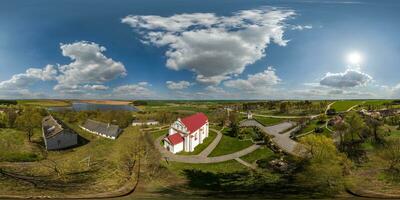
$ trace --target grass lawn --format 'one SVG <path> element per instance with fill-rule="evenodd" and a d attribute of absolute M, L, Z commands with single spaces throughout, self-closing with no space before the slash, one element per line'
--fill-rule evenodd
<path fill-rule="evenodd" d="M 138 147 L 137 143 L 141 140 L 138 127 L 127 127 L 116 140 L 107 139 L 90 133 L 78 128 L 78 124 L 69 124 L 67 125 L 88 141 L 87 143 L 72 149 L 57 151 L 48 151 L 46 159 L 26 166 L 22 165 L 4 168 L 3 170 L 14 171 L 23 176 L 40 176 L 45 177 L 35 184 L 41 185 L 40 190 L 35 186 L 18 181 L 13 187 L 1 187 L 12 184 L 12 180 L 7 179 L 0 181 L 0 194 L 17 194 L 23 191 L 27 194 L 42 194 L 44 193 L 49 195 L 82 194 L 89 192 L 98 191 L 105 192 L 114 190 L 121 187 L 125 182 L 130 173 L 126 164 L 130 159 L 135 159 L 135 153 Z M 63 175 L 60 179 L 54 169 L 54 164 Z M 18 147 L 22 144 L 18 142 Z"/>
<path fill-rule="evenodd" d="M 320 124 L 316 123 L 319 121 L 317 120 L 312 120 L 308 125 L 299 132 L 299 134 L 307 133 L 308 132 L 316 130 L 314 129 L 318 127 L 323 127 L 325 132 L 326 131 L 328 130 L 325 130 L 325 124 Z"/>
<path fill-rule="evenodd" d="M 193 164 L 185 163 L 173 162 L 169 162 L 169 164 L 165 164 L 165 166 L 173 172 L 175 172 L 179 174 L 184 170 L 196 170 L 212 172 L 217 173 L 228 173 L 248 170 L 248 168 L 234 160 L 229 160 L 231 161 L 220 162 L 222 163 L 202 164 Z"/>
<path fill-rule="evenodd" d="M 248 147 L 252 145 L 252 142 L 247 140 L 245 141 L 241 141 L 237 138 L 234 138 L 229 136 L 223 135 L 221 139 L 221 140 L 217 146 L 211 153 L 209 156 L 212 157 L 214 157 L 229 154 L 239 151 Z"/>
<path fill-rule="evenodd" d="M 18 100 L 18 104 L 23 105 L 31 105 L 35 106 L 50 107 L 55 107 L 70 106 L 71 104 L 71 102 L 66 100 Z"/>
<path fill-rule="evenodd" d="M 21 131 L 13 129 L 0 129 L 0 161 L 17 162 L 26 162 L 35 161 L 43 159 L 43 156 L 39 147 L 35 144 L 29 142 L 25 133 Z"/>
<path fill-rule="evenodd" d="M 149 132 L 154 140 L 163 135 L 167 135 L 169 130 L 170 129 L 164 129 L 162 130 L 161 130 L 153 132 Z"/>
<path fill-rule="evenodd" d="M 278 124 L 285 121 L 286 120 L 288 119 L 277 118 L 273 118 L 263 117 L 255 116 L 254 119 L 255 119 L 259 122 L 265 126 L 270 126 Z"/>
<path fill-rule="evenodd" d="M 344 100 L 342 101 L 338 101 L 334 103 L 331 107 L 332 108 L 336 110 L 337 112 L 341 112 L 346 111 L 350 108 L 356 105 L 361 105 L 365 102 L 364 101 L 356 100 Z"/>
<path fill-rule="evenodd" d="M 397 130 L 394 126 L 392 130 L 391 128 L 391 132 L 387 134 L 389 134 L 390 135 L 386 137 L 389 138 L 399 138 L 400 136 L 400 130 Z"/>
<path fill-rule="evenodd" d="M 271 157 L 274 156 L 275 153 L 273 151 L 266 147 L 262 147 L 254 151 L 253 152 L 242 157 L 240 158 L 250 163 L 254 163 L 256 161 L 260 159 L 266 159 Z"/>
<path fill-rule="evenodd" d="M 178 155 L 196 155 L 200 153 L 206 148 L 207 148 L 212 141 L 216 138 L 217 134 L 216 132 L 210 130 L 209 132 L 209 136 L 203 141 L 203 143 L 196 146 L 193 152 L 183 152 L 183 151 L 178 153 Z"/>

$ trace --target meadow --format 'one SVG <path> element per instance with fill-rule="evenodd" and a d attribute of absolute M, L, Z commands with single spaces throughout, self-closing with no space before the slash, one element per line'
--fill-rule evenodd
<path fill-rule="evenodd" d="M 365 103 L 365 101 L 363 100 L 340 100 L 342 101 L 337 101 L 330 107 L 338 112 L 342 112 L 346 111 L 354 106 L 359 105 L 361 105 Z"/>

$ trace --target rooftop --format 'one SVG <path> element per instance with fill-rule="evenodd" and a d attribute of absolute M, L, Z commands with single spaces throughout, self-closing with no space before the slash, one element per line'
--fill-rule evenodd
<path fill-rule="evenodd" d="M 197 113 L 195 114 L 181 119 L 181 121 L 187 128 L 190 132 L 191 133 L 197 130 L 205 124 L 208 120 L 207 116 L 203 113 Z"/>
<path fill-rule="evenodd" d="M 42 125 L 44 133 L 45 139 L 50 138 L 56 135 L 62 131 L 64 129 L 60 123 L 50 115 L 45 117 L 44 117 L 42 121 Z"/>
<path fill-rule="evenodd" d="M 91 131 L 99 133 L 110 137 L 114 137 L 117 138 L 120 132 L 119 126 L 105 123 L 96 121 L 89 119 L 84 123 L 83 127 Z"/>

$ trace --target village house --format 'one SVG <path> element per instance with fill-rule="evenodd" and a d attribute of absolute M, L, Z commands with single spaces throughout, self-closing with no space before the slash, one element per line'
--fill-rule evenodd
<path fill-rule="evenodd" d="M 253 119 L 253 115 L 250 110 L 249 112 L 248 110 L 247 115 L 247 119 Z"/>
<path fill-rule="evenodd" d="M 196 146 L 203 143 L 204 139 L 208 137 L 209 133 L 209 124 L 208 119 L 206 115 L 202 113 L 198 113 L 181 119 L 179 118 L 172 124 L 169 130 L 168 135 L 163 139 L 164 143 L 164 147 L 169 151 L 175 154 L 182 151 L 189 152 L 193 152 Z"/>
<path fill-rule="evenodd" d="M 158 121 L 154 120 L 141 121 L 139 120 L 133 120 L 132 125 L 133 126 L 138 126 L 149 125 L 147 126 L 154 125 L 158 125 L 159 123 Z"/>
<path fill-rule="evenodd" d="M 89 132 L 106 138 L 113 139 L 115 140 L 119 135 L 121 131 L 122 130 L 118 127 L 120 126 L 100 122 L 88 119 L 87 119 L 85 123 L 81 126 L 80 127 L 84 130 Z"/>
<path fill-rule="evenodd" d="M 46 149 L 47 150 L 59 150 L 69 148 L 77 145 L 78 143 L 78 136 L 75 132 L 68 128 L 60 122 L 59 122 L 50 115 L 50 116 L 45 117 L 42 121 L 42 132 Z"/>
<path fill-rule="evenodd" d="M 336 116 L 330 120 L 328 121 L 328 125 L 333 126 L 334 126 L 343 122 L 343 117 L 342 117 L 338 115 Z"/>

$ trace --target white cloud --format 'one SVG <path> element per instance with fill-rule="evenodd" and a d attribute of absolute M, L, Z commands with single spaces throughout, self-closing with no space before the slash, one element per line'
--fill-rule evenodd
<path fill-rule="evenodd" d="M 50 65 L 47 65 L 46 67 L 42 69 L 36 68 L 31 68 L 27 69 L 25 73 L 17 74 L 12 76 L 11 79 L 0 82 L 0 89 L 15 89 L 20 88 L 18 89 L 23 89 L 27 87 L 37 81 L 45 81 L 54 80 L 57 74 L 57 71 L 54 66 Z"/>
<path fill-rule="evenodd" d="M 131 84 L 127 85 L 119 86 L 113 89 L 113 95 L 114 95 L 120 98 L 140 98 L 138 99 L 144 98 L 148 98 L 153 97 L 156 95 L 147 87 L 150 86 L 147 82 L 141 82 L 137 84 Z"/>
<path fill-rule="evenodd" d="M 192 84 L 190 82 L 186 81 L 181 81 L 177 82 L 171 81 L 166 81 L 167 88 L 168 88 L 172 90 L 182 90 L 187 88 L 191 86 Z"/>
<path fill-rule="evenodd" d="M 104 85 L 84 85 L 83 87 L 84 89 L 93 90 L 105 90 L 109 89 L 109 87 Z"/>
<path fill-rule="evenodd" d="M 242 73 L 246 66 L 252 64 L 256 61 L 265 56 L 265 50 L 271 42 L 284 46 L 288 43 L 283 37 L 285 29 L 287 25 L 285 21 L 294 16 L 295 12 L 291 10 L 271 9 L 263 9 L 259 10 L 245 10 L 235 13 L 231 16 L 217 16 L 212 13 L 204 13 L 182 14 L 165 17 L 151 15 L 145 16 L 131 15 L 122 19 L 122 23 L 126 23 L 143 35 L 144 35 L 144 43 L 151 44 L 159 47 L 167 45 L 168 49 L 165 54 L 168 58 L 166 64 L 168 68 L 175 70 L 187 69 L 196 72 L 196 79 L 200 82 L 217 84 L 233 75 Z"/>
<path fill-rule="evenodd" d="M 267 69 L 262 72 L 250 75 L 249 74 L 247 79 L 240 79 L 225 81 L 224 84 L 227 87 L 238 89 L 244 91 L 244 92 L 249 91 L 261 91 L 269 88 L 279 83 L 281 80 L 276 74 L 274 68 L 270 67 L 267 68 L 269 69 Z"/>
<path fill-rule="evenodd" d="M 332 73 L 328 72 L 320 81 L 320 84 L 326 86 L 337 88 L 347 88 L 365 85 L 367 83 L 372 80 L 371 76 L 358 70 L 351 69 L 347 69 L 344 73 Z"/>
<path fill-rule="evenodd" d="M 312 25 L 293 25 L 291 29 L 294 30 L 301 30 L 312 29 L 313 28 Z"/>
<path fill-rule="evenodd" d="M 85 41 L 81 41 L 70 44 L 61 44 L 61 49 L 64 56 L 70 57 L 73 61 L 72 63 L 65 65 L 59 66 L 59 70 L 60 74 L 57 78 L 58 84 L 53 88 L 56 90 L 62 90 L 78 88 L 82 88 L 83 85 L 100 84 L 110 81 L 118 77 L 122 77 L 126 75 L 126 70 L 123 64 L 105 56 L 103 53 L 106 49 L 106 48 L 95 43 L 90 43 Z"/>

